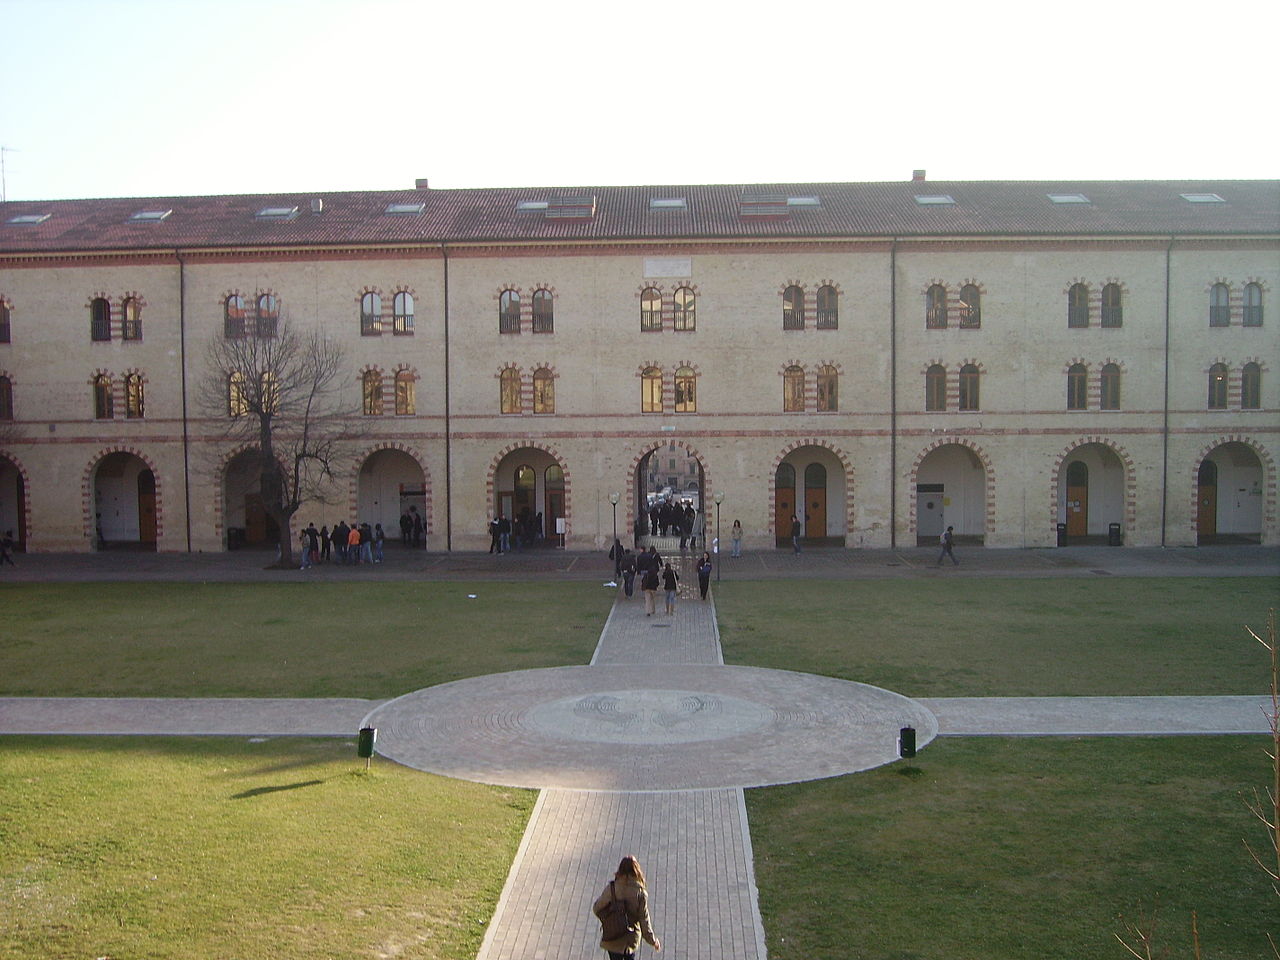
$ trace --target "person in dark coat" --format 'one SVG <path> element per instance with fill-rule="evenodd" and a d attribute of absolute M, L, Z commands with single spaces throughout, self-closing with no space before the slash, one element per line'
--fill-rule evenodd
<path fill-rule="evenodd" d="M 337 564 L 346 564 L 348 559 L 348 552 L 349 528 L 344 521 L 340 520 L 331 533 L 331 538 L 335 551 Z"/>
<path fill-rule="evenodd" d="M 488 526 L 491 539 L 490 547 L 488 552 L 492 554 L 496 553 L 500 554 L 502 553 L 499 530 L 499 519 L 495 515 L 491 520 Z"/>
<path fill-rule="evenodd" d="M 412 527 L 412 542 L 414 547 L 422 547 L 424 543 L 425 525 L 422 517 L 417 510 L 415 506 L 410 506 L 410 512 Z"/>
<path fill-rule="evenodd" d="M 624 554 L 621 569 L 621 573 L 624 596 L 629 602 L 634 594 L 634 585 L 637 572 L 636 565 L 636 559 L 630 550 L 624 550 Z"/>
<path fill-rule="evenodd" d="M 410 545 L 412 533 L 412 521 L 410 513 L 406 512 L 401 515 L 399 523 L 401 534 L 402 546 L 407 547 Z"/>
<path fill-rule="evenodd" d="M 697 566 L 697 571 L 701 598 L 704 602 L 707 598 L 709 588 L 710 578 L 713 568 L 712 558 L 709 552 L 704 552 Z"/>
<path fill-rule="evenodd" d="M 321 554 L 320 559 L 323 564 L 329 562 L 331 555 L 331 545 L 330 532 L 327 525 L 323 525 L 319 533 Z"/>
<path fill-rule="evenodd" d="M 651 506 L 649 511 L 650 529 L 650 535 L 656 536 L 659 532 L 660 525 L 661 513 L 659 505 L 655 503 Z"/>
<path fill-rule="evenodd" d="M 793 545 L 794 553 L 798 555 L 801 551 L 800 542 L 801 532 L 802 528 L 798 516 L 793 514 L 791 520 L 791 537 Z"/>

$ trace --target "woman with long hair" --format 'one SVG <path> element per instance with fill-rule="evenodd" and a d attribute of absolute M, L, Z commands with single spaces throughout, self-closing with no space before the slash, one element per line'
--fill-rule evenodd
<path fill-rule="evenodd" d="M 642 939 L 647 942 L 657 951 L 661 951 L 661 942 L 653 931 L 648 906 L 648 895 L 644 874 L 636 858 L 629 855 L 622 858 L 613 879 L 604 889 L 593 905 L 593 913 L 602 923 L 601 948 L 608 952 L 610 960 L 634 960 Z M 610 912 L 625 912 L 626 928 L 615 936 L 605 937 L 610 931 Z"/>

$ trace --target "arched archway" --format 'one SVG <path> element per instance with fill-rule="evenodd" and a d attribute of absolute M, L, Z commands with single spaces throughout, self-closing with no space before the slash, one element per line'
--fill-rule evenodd
<path fill-rule="evenodd" d="M 158 496 L 157 479 L 152 466 L 139 455 L 131 451 L 117 450 L 105 454 L 91 468 L 91 502 L 93 518 L 93 537 L 98 549 L 113 549 L 156 550 L 158 535 Z"/>
<path fill-rule="evenodd" d="M 509 521 L 511 525 L 511 545 L 518 549 L 531 546 L 559 546 L 561 527 L 566 537 L 569 532 L 569 503 L 568 470 L 555 452 L 539 447 L 530 445 L 510 448 L 495 463 L 491 476 L 493 514 Z"/>
<path fill-rule="evenodd" d="M 1266 470 L 1257 450 L 1247 442 L 1232 440 L 1214 446 L 1202 455 L 1196 469 L 1196 511 L 1194 515 L 1197 544 L 1261 543 L 1263 534 Z"/>
<path fill-rule="evenodd" d="M 0 537 L 11 531 L 15 542 L 15 550 L 25 553 L 28 537 L 29 505 L 27 496 L 28 484 L 25 472 L 19 463 L 6 455 L 0 454 Z"/>
<path fill-rule="evenodd" d="M 384 447 L 370 451 L 355 474 L 356 486 L 354 500 L 356 507 L 356 519 L 371 525 L 381 524 L 387 541 L 422 547 L 431 530 L 431 515 L 427 476 L 419 457 L 409 451 L 395 447 Z M 415 524 L 415 515 L 420 521 Z"/>
<path fill-rule="evenodd" d="M 922 452 L 913 470 L 914 503 L 912 504 L 917 545 L 934 545 L 947 526 L 954 527 L 953 536 L 962 542 L 980 545 L 985 544 L 991 510 L 991 479 L 989 465 L 980 451 L 967 443 L 943 441 Z"/>
<path fill-rule="evenodd" d="M 222 485 L 223 526 L 228 550 L 244 548 L 267 548 L 279 543 L 279 525 L 266 511 L 261 493 L 258 455 L 255 449 L 245 449 L 231 457 L 224 466 Z"/>
<path fill-rule="evenodd" d="M 700 519 L 705 533 L 706 507 L 703 494 L 707 489 L 707 474 L 702 456 L 695 448 L 677 439 L 650 445 L 636 458 L 630 478 L 629 517 L 633 518 L 635 542 L 639 548 L 654 544 L 663 554 L 679 548 L 682 538 L 688 546 L 686 529 L 692 531 Z"/>
<path fill-rule="evenodd" d="M 1071 447 L 1060 457 L 1054 473 L 1055 495 L 1055 523 L 1065 525 L 1066 545 L 1107 544 L 1109 528 L 1117 523 L 1127 539 L 1132 532 L 1134 521 L 1134 507 L 1128 481 L 1132 467 L 1124 453 L 1109 443 L 1098 440 L 1090 440 Z"/>
<path fill-rule="evenodd" d="M 846 546 L 851 518 L 851 480 L 849 463 L 839 452 L 820 443 L 799 443 L 788 448 L 775 464 L 772 480 L 773 494 L 772 514 L 776 546 L 791 548 L 791 516 L 795 516 L 800 520 L 804 544 L 812 546 Z"/>

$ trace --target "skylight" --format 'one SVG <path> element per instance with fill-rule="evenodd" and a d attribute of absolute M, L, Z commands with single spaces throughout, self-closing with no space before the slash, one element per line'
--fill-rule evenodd
<path fill-rule="evenodd" d="M 538 212 L 545 211 L 548 206 L 548 202 L 544 201 L 524 200 L 517 203 L 516 211 L 523 212 Z"/>
<path fill-rule="evenodd" d="M 389 215 L 418 215 L 423 213 L 425 209 L 425 202 L 417 203 L 392 203 L 387 206 L 385 213 Z"/>
<path fill-rule="evenodd" d="M 1048 194 L 1046 195 L 1054 204 L 1087 204 L 1091 202 L 1086 195 L 1078 194 Z"/>
<path fill-rule="evenodd" d="M 298 206 L 290 207 L 267 207 L 260 209 L 256 215 L 257 219 L 283 220 L 292 219 L 298 214 Z"/>
<path fill-rule="evenodd" d="M 147 222 L 157 222 L 162 221 L 171 215 L 172 209 L 166 209 L 164 210 L 143 210 L 133 213 L 129 219 L 132 221 Z"/>
<path fill-rule="evenodd" d="M 21 225 L 32 225 L 42 223 L 48 219 L 52 214 L 25 214 L 15 216 L 5 221 L 10 224 Z"/>
<path fill-rule="evenodd" d="M 1192 203 L 1221 203 L 1225 202 L 1224 198 L 1215 193 L 1185 193 L 1180 196 L 1185 200 Z"/>
<path fill-rule="evenodd" d="M 787 198 L 787 206 L 821 206 L 820 198 L 816 196 L 798 196 Z"/>
<path fill-rule="evenodd" d="M 914 199 L 919 205 L 952 205 L 956 202 L 952 196 L 943 194 L 945 195 L 916 195 Z"/>
<path fill-rule="evenodd" d="M 649 205 L 650 209 L 687 209 L 687 199 L 683 197 L 659 198 L 655 197 L 649 199 Z"/>

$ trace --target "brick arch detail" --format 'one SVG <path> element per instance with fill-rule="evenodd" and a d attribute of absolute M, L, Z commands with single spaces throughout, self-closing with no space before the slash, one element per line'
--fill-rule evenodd
<path fill-rule="evenodd" d="M 1273 533 L 1277 519 L 1277 474 L 1275 458 L 1269 450 L 1259 442 L 1244 434 L 1231 433 L 1219 435 L 1201 448 L 1192 465 L 1190 476 L 1190 508 L 1188 524 L 1192 538 L 1198 536 L 1198 473 L 1203 462 L 1214 450 L 1228 443 L 1241 443 L 1254 452 L 1263 470 L 1262 543 L 1272 542 L 1268 532 Z"/>
<path fill-rule="evenodd" d="M 572 533 L 572 481 L 570 469 L 564 456 L 557 448 L 533 438 L 507 444 L 500 449 L 492 460 L 486 473 L 486 512 L 493 510 L 495 499 L 495 479 L 497 470 L 505 458 L 517 450 L 528 448 L 539 450 L 551 456 L 561 468 L 564 480 L 564 515 L 566 530 L 566 544 Z"/>
<path fill-rule="evenodd" d="M 773 461 L 767 478 L 767 492 L 766 515 L 769 519 L 768 530 L 776 537 L 775 507 L 776 501 L 776 476 L 778 468 L 788 455 L 803 447 L 811 446 L 821 448 L 831 453 L 839 460 L 845 471 L 845 488 L 846 542 L 847 547 L 855 529 L 855 499 L 854 495 L 855 473 L 851 459 L 844 450 L 824 440 L 813 438 L 801 438 L 793 441 L 783 447 Z"/>
<path fill-rule="evenodd" d="M 994 492 L 995 470 L 991 458 L 979 444 L 962 437 L 944 437 L 932 441 L 920 450 L 911 465 L 908 486 L 908 532 L 914 538 L 917 534 L 917 494 L 918 472 L 925 459 L 933 452 L 945 446 L 956 445 L 966 448 L 978 458 L 984 473 L 984 541 L 995 533 L 996 507 Z"/>
<path fill-rule="evenodd" d="M 96 468 L 105 457 L 115 453 L 126 453 L 140 459 L 152 473 L 155 480 L 156 537 L 158 542 L 163 535 L 164 513 L 163 485 L 161 479 L 161 474 L 153 460 L 136 447 L 120 444 L 116 444 L 100 448 L 89 460 L 82 474 L 81 486 L 82 519 L 84 535 L 87 542 L 94 543 L 96 539 L 96 525 L 94 521 L 93 481 Z"/>
<path fill-rule="evenodd" d="M 33 539 L 32 514 L 31 478 L 28 469 L 15 454 L 0 447 L 0 459 L 6 460 L 11 463 L 18 472 L 23 484 L 24 496 L 23 524 L 22 528 L 26 531 L 25 547 L 29 550 Z"/>
<path fill-rule="evenodd" d="M 625 531 L 634 530 L 636 521 L 635 508 L 638 495 L 636 488 L 636 477 L 639 466 L 645 457 L 653 453 L 661 447 L 673 441 L 684 448 L 690 456 L 697 460 L 702 471 L 702 480 L 703 488 L 699 491 L 704 522 L 704 530 L 710 529 L 705 526 L 707 504 L 710 500 L 713 487 L 711 479 L 712 475 L 706 458 L 701 451 L 685 440 L 678 438 L 669 438 L 645 442 L 638 453 L 633 455 L 626 477 L 625 491 L 623 495 L 625 502 L 625 525 L 620 528 Z"/>
<path fill-rule="evenodd" d="M 1080 436 L 1064 448 L 1055 458 L 1052 469 L 1049 496 L 1049 529 L 1056 529 L 1059 492 L 1062 481 L 1062 467 L 1072 452 L 1085 445 L 1098 444 L 1107 448 L 1120 459 L 1124 475 L 1124 523 L 1125 539 L 1128 543 L 1136 527 L 1137 501 L 1137 484 L 1135 463 L 1128 451 L 1111 439 L 1101 436 Z"/>
<path fill-rule="evenodd" d="M 418 449 L 404 442 L 387 440 L 373 442 L 356 458 L 357 464 L 351 472 L 348 483 L 347 514 L 358 519 L 359 491 L 359 477 L 363 464 L 376 454 L 388 450 L 400 452 L 412 458 L 421 470 L 424 478 L 425 499 L 423 521 L 425 534 L 429 535 L 432 531 L 433 507 L 433 487 L 430 473 L 424 457 Z"/>

